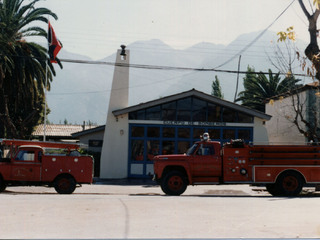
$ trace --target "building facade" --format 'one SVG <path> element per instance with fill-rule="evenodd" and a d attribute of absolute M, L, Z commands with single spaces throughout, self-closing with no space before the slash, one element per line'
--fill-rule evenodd
<path fill-rule="evenodd" d="M 248 142 L 268 142 L 265 126 L 265 121 L 270 119 L 269 115 L 220 99 L 193 89 L 192 90 L 134 106 L 113 111 L 115 123 L 119 122 L 123 129 L 115 133 L 120 136 L 124 135 L 128 138 L 114 145 L 116 151 L 121 152 L 125 151 L 126 158 L 122 160 L 118 159 L 118 163 L 124 165 L 118 168 L 123 170 L 122 174 L 117 177 L 134 177 L 143 178 L 148 177 L 153 174 L 153 164 L 152 160 L 155 155 L 164 154 L 184 153 L 195 141 L 200 140 L 200 136 L 205 132 L 209 133 L 211 140 L 218 141 L 222 144 L 233 139 L 242 139 Z M 102 170 L 99 178 L 110 178 L 110 175 L 104 175 Z M 101 162 L 109 160 L 106 158 L 101 158 Z M 124 133 L 126 128 L 128 132 Z M 118 178 L 113 175 L 112 178 Z"/>
<path fill-rule="evenodd" d="M 233 139 L 243 139 L 248 142 L 268 142 L 267 133 L 264 124 L 271 116 L 209 95 L 194 89 L 141 104 L 128 107 L 130 52 L 122 45 L 117 54 L 104 135 L 100 163 L 100 178 L 111 179 L 117 179 L 131 177 L 146 178 L 153 174 L 153 164 L 152 160 L 155 155 L 161 154 L 184 153 L 204 132 L 208 132 L 213 140 L 220 141 L 222 144 Z"/>

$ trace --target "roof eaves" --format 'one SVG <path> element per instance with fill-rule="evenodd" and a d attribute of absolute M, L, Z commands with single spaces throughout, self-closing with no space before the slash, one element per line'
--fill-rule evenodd
<path fill-rule="evenodd" d="M 71 136 L 76 137 L 77 137 L 93 133 L 97 132 L 102 131 L 105 129 L 105 125 L 103 125 L 93 128 L 82 131 L 76 132 L 71 134 Z"/>
<path fill-rule="evenodd" d="M 151 107 L 165 103 L 187 97 L 194 95 L 192 93 L 197 90 L 192 89 L 192 90 L 168 96 L 158 99 L 136 105 L 129 107 L 117 110 L 114 110 L 112 113 L 116 116 L 139 110 Z"/>
<path fill-rule="evenodd" d="M 155 100 L 149 102 L 143 103 L 129 107 L 117 110 L 115 110 L 112 112 L 116 117 L 131 112 L 140 110 L 176 100 L 191 96 L 195 96 L 204 100 L 205 100 L 216 103 L 217 104 L 223 106 L 255 116 L 264 119 L 268 120 L 272 117 L 271 116 L 259 111 L 251 109 L 247 107 L 230 102 L 205 93 L 194 89 L 188 91 L 172 95 Z"/>

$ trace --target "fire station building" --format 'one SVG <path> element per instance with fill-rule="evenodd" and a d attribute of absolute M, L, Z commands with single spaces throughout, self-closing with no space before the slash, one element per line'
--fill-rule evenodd
<path fill-rule="evenodd" d="M 209 133 L 211 140 L 220 141 L 222 144 L 233 139 L 243 139 L 247 142 L 268 142 L 265 123 L 271 116 L 231 102 L 220 99 L 194 89 L 133 106 L 128 106 L 128 98 L 129 68 L 121 66 L 121 62 L 128 64 L 129 53 L 128 49 L 124 59 L 119 49 L 117 59 L 119 66 L 115 67 L 113 83 L 110 97 L 108 115 L 104 135 L 100 164 L 100 179 L 112 179 L 132 177 L 144 178 L 153 174 L 153 164 L 152 160 L 155 155 L 164 154 L 184 153 L 195 141 L 200 140 L 200 136 L 205 132 Z"/>

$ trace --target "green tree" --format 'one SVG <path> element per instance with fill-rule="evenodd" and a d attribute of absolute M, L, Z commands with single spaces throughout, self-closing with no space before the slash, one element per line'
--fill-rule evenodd
<path fill-rule="evenodd" d="M 47 38 L 47 31 L 40 27 L 36 26 L 36 22 L 48 22 L 47 17 L 50 16 L 57 20 L 57 16 L 47 8 L 36 8 L 35 5 L 39 0 L 28 1 L 20 0 L 0 0 L 0 137 L 15 138 L 28 138 L 31 134 L 35 125 L 39 124 L 43 119 L 43 111 L 45 104 L 45 99 L 44 94 L 46 85 L 50 90 L 50 83 L 55 73 L 54 67 L 48 59 L 47 49 L 33 42 L 27 42 L 27 37 L 34 36 Z M 48 63 L 49 68 L 46 79 L 46 67 Z M 58 63 L 62 69 L 60 61 Z"/>
<path fill-rule="evenodd" d="M 211 95 L 222 99 L 224 98 L 224 96 L 222 92 L 222 90 L 219 79 L 218 78 L 216 74 L 215 79 L 216 80 L 213 80 L 212 84 L 212 88 Z"/>
<path fill-rule="evenodd" d="M 288 76 L 281 80 L 280 73 L 275 74 L 269 69 L 268 77 L 261 72 L 257 74 L 254 69 L 248 66 L 247 73 L 243 80 L 244 80 L 244 91 L 241 91 L 238 95 L 238 99 L 235 101 L 241 101 L 243 105 L 260 111 L 265 112 L 265 103 L 266 99 L 270 98 L 277 95 L 290 91 L 296 88 L 297 84 L 300 80 L 295 79 L 292 75 Z"/>

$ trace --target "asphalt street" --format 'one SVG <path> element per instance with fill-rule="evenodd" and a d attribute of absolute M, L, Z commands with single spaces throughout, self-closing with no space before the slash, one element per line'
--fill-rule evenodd
<path fill-rule="evenodd" d="M 77 188 L 74 194 L 68 195 L 59 195 L 52 188 L 38 187 L 8 187 L 6 191 L 0 194 L 0 239 L 22 239 L 47 238 L 56 239 L 63 238 L 90 239 L 97 238 L 101 239 L 154 238 L 162 239 L 167 238 L 320 238 L 320 222 L 319 218 L 320 206 L 320 194 L 305 192 L 300 197 L 290 198 L 273 197 L 261 188 L 244 185 L 192 186 L 181 196 L 165 196 L 158 186 L 146 184 L 93 184 Z"/>

